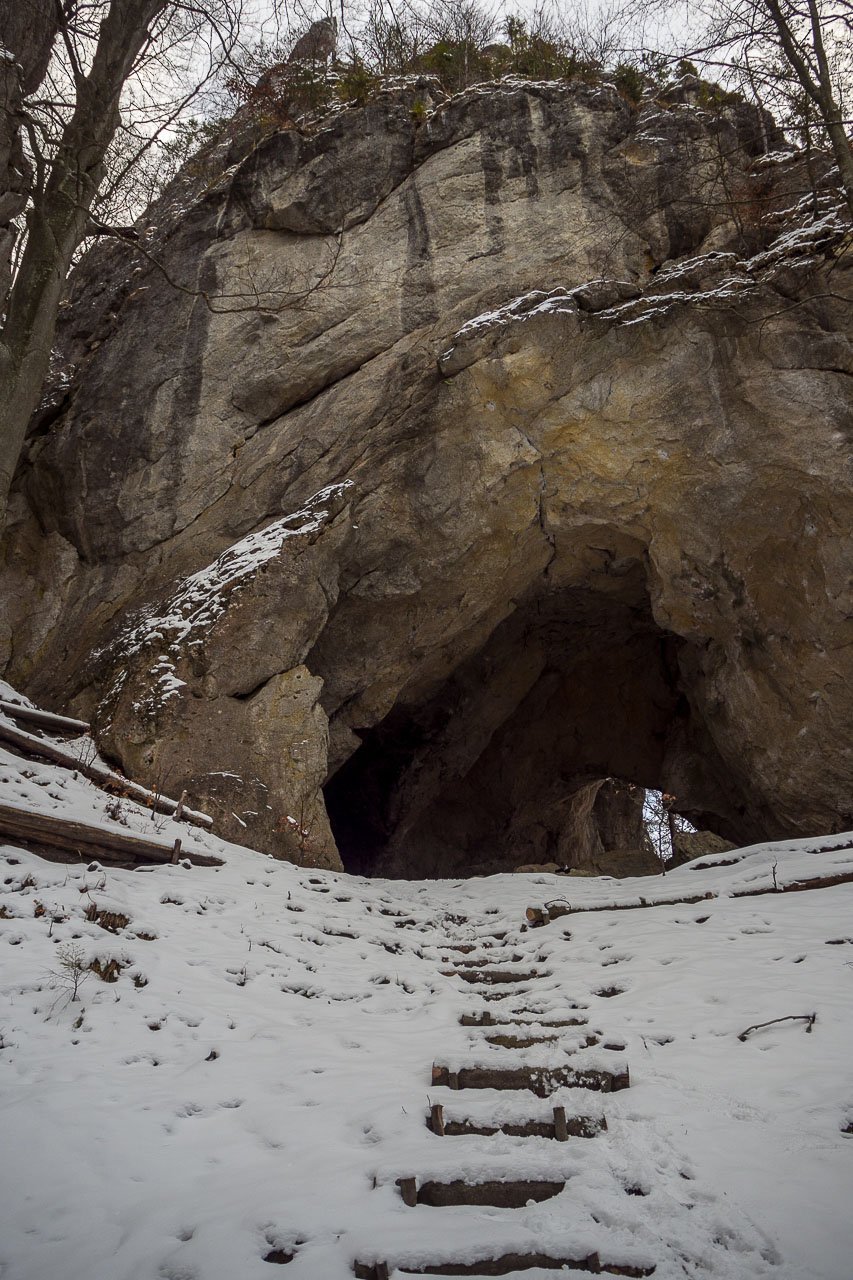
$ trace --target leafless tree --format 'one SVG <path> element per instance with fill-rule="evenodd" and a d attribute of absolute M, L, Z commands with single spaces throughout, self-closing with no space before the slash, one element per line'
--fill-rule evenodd
<path fill-rule="evenodd" d="M 48 369 L 58 309 L 68 271 L 90 229 L 92 209 L 111 190 L 118 191 L 139 154 L 148 148 L 230 55 L 239 37 L 243 0 L 0 0 L 0 37 L 5 45 L 0 60 L 0 214 L 10 206 L 4 195 L 12 190 L 11 217 L 26 215 L 26 228 L 13 247 L 17 256 L 0 300 L 3 314 L 0 341 L 0 521 L 4 520 L 9 488 L 30 419 Z M 137 147 L 127 146 L 123 163 L 109 167 L 110 150 L 124 129 L 124 141 L 136 136 Z M 16 229 L 7 221 L 4 248 L 12 250 Z M 20 16 L 20 6 L 31 12 L 31 25 L 12 19 L 9 14 Z"/>
<path fill-rule="evenodd" d="M 673 59 L 688 57 L 782 115 L 784 124 L 802 134 L 822 133 L 838 167 L 845 202 L 853 215 L 853 154 L 848 136 L 853 112 L 853 0 L 701 0 L 686 7 L 683 0 L 636 0 L 633 10 L 636 21 L 669 18 L 671 36 L 664 51 Z"/>
<path fill-rule="evenodd" d="M 426 13 L 421 7 L 406 0 L 370 0 L 368 11 L 360 33 L 360 51 L 368 66 L 375 67 L 380 75 L 402 75 L 411 68 L 430 41 L 427 30 Z"/>
<path fill-rule="evenodd" d="M 853 157 L 848 136 L 853 88 L 853 0 L 743 0 L 734 12 L 724 11 L 711 31 L 720 48 L 727 51 L 740 82 L 776 110 L 807 144 L 822 133 L 837 163 L 848 208 L 853 214 Z"/>

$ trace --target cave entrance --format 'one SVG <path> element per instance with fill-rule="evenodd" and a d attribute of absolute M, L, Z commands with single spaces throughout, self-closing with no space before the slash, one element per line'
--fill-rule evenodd
<path fill-rule="evenodd" d="M 611 874 L 632 874 L 630 858 L 616 856 L 643 849 L 645 788 L 669 792 L 673 761 L 693 733 L 690 705 L 681 684 L 679 653 L 683 642 L 654 623 L 641 564 L 637 561 L 610 592 L 579 587 L 543 594 L 519 605 L 477 654 L 461 663 L 452 676 L 420 700 L 400 701 L 377 726 L 355 729 L 363 744 L 324 786 L 328 814 L 346 870 L 356 874 L 405 878 L 462 877 L 549 863 L 603 872 L 612 863 Z M 694 823 L 706 816 L 678 806 Z"/>

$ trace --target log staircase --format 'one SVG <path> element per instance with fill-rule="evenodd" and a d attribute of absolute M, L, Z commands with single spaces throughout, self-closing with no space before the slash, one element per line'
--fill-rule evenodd
<path fill-rule="evenodd" d="M 420 1177 L 412 1170 L 402 1171 L 395 1183 L 402 1201 L 416 1215 L 432 1211 L 431 1232 L 439 1240 L 444 1233 L 439 1213 L 490 1206 L 511 1212 L 559 1196 L 566 1188 L 566 1177 L 467 1177 L 462 1170 L 471 1163 L 467 1140 L 503 1135 L 562 1143 L 595 1138 L 608 1128 L 602 1110 L 572 1115 L 565 1106 L 555 1102 L 546 1118 L 534 1099 L 548 1099 L 567 1086 L 597 1097 L 630 1087 L 629 1069 L 619 1054 L 623 1046 L 590 1033 L 582 1008 L 569 1008 L 565 1017 L 549 1018 L 536 1013 L 536 982 L 551 975 L 540 967 L 545 957 L 536 955 L 532 964 L 506 944 L 504 933 L 480 939 L 476 945 L 448 940 L 437 948 L 443 975 L 476 998 L 474 1007 L 460 1017 L 460 1024 L 477 1032 L 468 1048 L 472 1062 L 438 1061 L 432 1064 L 430 1101 L 424 1120 L 435 1142 L 453 1142 L 460 1170 L 458 1177 Z M 635 1277 L 652 1275 L 656 1267 L 645 1262 L 610 1261 L 599 1253 L 555 1252 L 553 1248 L 499 1251 L 484 1238 L 480 1258 L 407 1262 L 405 1248 L 397 1258 L 383 1256 L 354 1261 L 353 1274 L 360 1280 L 401 1280 L 408 1276 L 490 1277 L 499 1276 L 539 1280 L 568 1271 Z M 529 1115 L 485 1117 L 482 1103 L 506 1093 L 517 1103 L 514 1112 L 525 1111 L 524 1099 L 530 1099 Z M 593 1047 L 614 1053 L 614 1064 L 608 1069 L 583 1065 L 583 1052 Z M 516 1059 L 541 1049 L 548 1059 L 540 1066 Z M 506 1013 L 494 1009 L 506 1000 Z"/>

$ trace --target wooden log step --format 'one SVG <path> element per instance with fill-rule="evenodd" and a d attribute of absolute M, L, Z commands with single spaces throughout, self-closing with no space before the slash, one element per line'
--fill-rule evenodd
<path fill-rule="evenodd" d="M 28 758 L 42 759 L 75 770 L 104 790 L 133 800 L 145 807 L 208 828 L 213 826 L 213 820 L 209 815 L 184 807 L 183 798 L 177 801 L 156 793 L 100 765 L 83 761 L 72 753 L 32 734 L 15 729 L 0 720 L 0 740 Z"/>
<path fill-rule="evenodd" d="M 497 1034 L 484 1037 L 488 1043 L 499 1047 L 512 1049 L 527 1048 L 540 1044 L 552 1043 L 558 1040 L 558 1035 L 534 1036 L 519 1036 L 508 1034 Z"/>
<path fill-rule="evenodd" d="M 398 1275 L 434 1275 L 458 1277 L 465 1276 L 506 1276 L 518 1271 L 538 1268 L 559 1270 L 564 1269 L 584 1271 L 593 1274 L 601 1274 L 602 1270 L 599 1255 L 594 1253 L 578 1258 L 560 1257 L 543 1253 L 522 1254 L 510 1253 L 497 1258 L 488 1258 L 472 1263 L 438 1263 L 412 1267 L 402 1263 L 397 1269 Z M 390 1273 L 387 1263 L 363 1264 L 355 1261 L 353 1271 L 358 1280 L 386 1280 Z M 633 1272 L 639 1276 L 652 1274 L 653 1269 Z"/>
<path fill-rule="evenodd" d="M 428 1181 L 419 1184 L 416 1179 L 400 1179 L 401 1195 L 405 1202 L 413 1208 L 415 1204 L 433 1207 L 465 1206 L 490 1206 L 502 1208 L 522 1208 L 531 1200 L 539 1202 L 552 1198 L 562 1192 L 566 1181 L 521 1180 L 511 1181 L 487 1181 L 480 1183 L 470 1183 L 460 1178 L 448 1182 Z"/>
<path fill-rule="evenodd" d="M 78 736 L 90 732 L 90 725 L 86 722 L 39 709 L 23 706 L 0 699 L 0 711 L 18 723 L 31 725 L 66 736 Z"/>
<path fill-rule="evenodd" d="M 459 969 L 441 971 L 444 976 L 451 976 L 458 977 L 469 983 L 503 985 L 528 982 L 543 977 L 551 976 L 550 972 L 533 970 L 519 973 L 511 971 L 476 969 L 463 970 Z"/>
<path fill-rule="evenodd" d="M 221 859 L 180 849 L 180 841 L 159 843 L 137 836 L 122 834 L 99 826 L 89 825 L 53 815 L 32 812 L 8 805 L 0 805 L 0 833 L 22 843 L 50 850 L 57 850 L 68 855 L 132 865 L 140 862 L 151 863 L 168 863 L 177 861 L 178 857 L 187 858 L 196 865 L 211 866 L 223 866 Z"/>
<path fill-rule="evenodd" d="M 639 1278 L 654 1275 L 655 1265 L 648 1266 L 602 1262 L 596 1253 L 581 1259 L 571 1259 L 538 1253 L 528 1255 L 508 1254 L 496 1259 L 485 1260 L 474 1263 L 433 1264 L 417 1269 L 412 1269 L 404 1264 L 394 1270 L 398 1276 L 421 1275 L 439 1275 L 447 1277 L 467 1277 L 506 1276 L 518 1271 L 535 1269 L 560 1270 L 577 1270 L 591 1274 L 605 1274 Z M 384 1262 L 366 1264 L 356 1261 L 353 1266 L 353 1272 L 357 1280 L 389 1280 L 390 1273 L 388 1264 Z"/>
<path fill-rule="evenodd" d="M 510 1254 L 494 1260 L 469 1264 L 447 1264 L 427 1266 L 416 1271 L 401 1265 L 397 1272 L 400 1276 L 413 1275 L 439 1275 L 455 1277 L 508 1275 L 520 1271 L 533 1269 L 576 1270 L 594 1274 L 605 1274 L 637 1278 L 653 1275 L 656 1269 L 654 1265 L 648 1266 L 603 1262 L 595 1252 L 582 1259 L 560 1258 L 540 1253 L 528 1255 Z"/>
<path fill-rule="evenodd" d="M 540 1097 L 548 1097 L 557 1089 L 563 1087 L 576 1087 L 602 1092 L 615 1092 L 629 1087 L 630 1082 L 628 1069 L 614 1072 L 592 1068 L 566 1068 L 526 1067 L 510 1068 L 470 1067 L 451 1072 L 446 1066 L 434 1065 L 432 1072 L 432 1085 L 459 1089 L 527 1090 Z"/>
<path fill-rule="evenodd" d="M 592 1138 L 607 1130 L 606 1117 L 567 1116 L 564 1109 L 554 1109 L 563 1111 L 562 1123 L 532 1120 L 517 1123 L 507 1122 L 497 1125 L 477 1124 L 469 1120 L 452 1120 L 442 1119 L 442 1136 L 492 1136 L 499 1133 L 515 1137 L 536 1137 L 565 1142 L 569 1137 Z M 427 1127 L 435 1132 L 430 1116 L 427 1120 Z"/>
<path fill-rule="evenodd" d="M 462 1026 L 524 1026 L 553 1028 L 583 1026 L 587 1024 L 587 1019 L 583 1017 L 571 1017 L 566 1019 L 552 1020 L 540 1020 L 526 1019 L 520 1016 L 503 1019 L 497 1019 L 487 1010 L 477 1014 L 463 1014 L 459 1020 Z"/>

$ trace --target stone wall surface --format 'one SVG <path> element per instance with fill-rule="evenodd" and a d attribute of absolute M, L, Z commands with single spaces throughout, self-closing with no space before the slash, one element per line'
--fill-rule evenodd
<path fill-rule="evenodd" d="M 611 85 L 501 83 L 412 111 L 414 89 L 402 89 L 304 134 L 292 129 L 205 152 L 150 214 L 145 257 L 122 245 L 100 246 L 79 269 L 61 325 L 56 367 L 19 476 L 3 571 L 7 676 L 35 698 L 94 717 L 103 746 L 134 776 L 155 778 L 211 807 L 225 835 L 302 862 L 386 874 L 461 874 L 529 864 L 600 865 L 602 849 L 639 847 L 639 812 L 609 777 L 668 791 L 691 821 L 737 843 L 853 825 L 851 573 L 851 254 L 837 218 L 758 255 L 730 194 L 747 189 L 763 141 L 756 114 L 742 105 L 715 114 L 683 102 L 627 104 Z"/>

